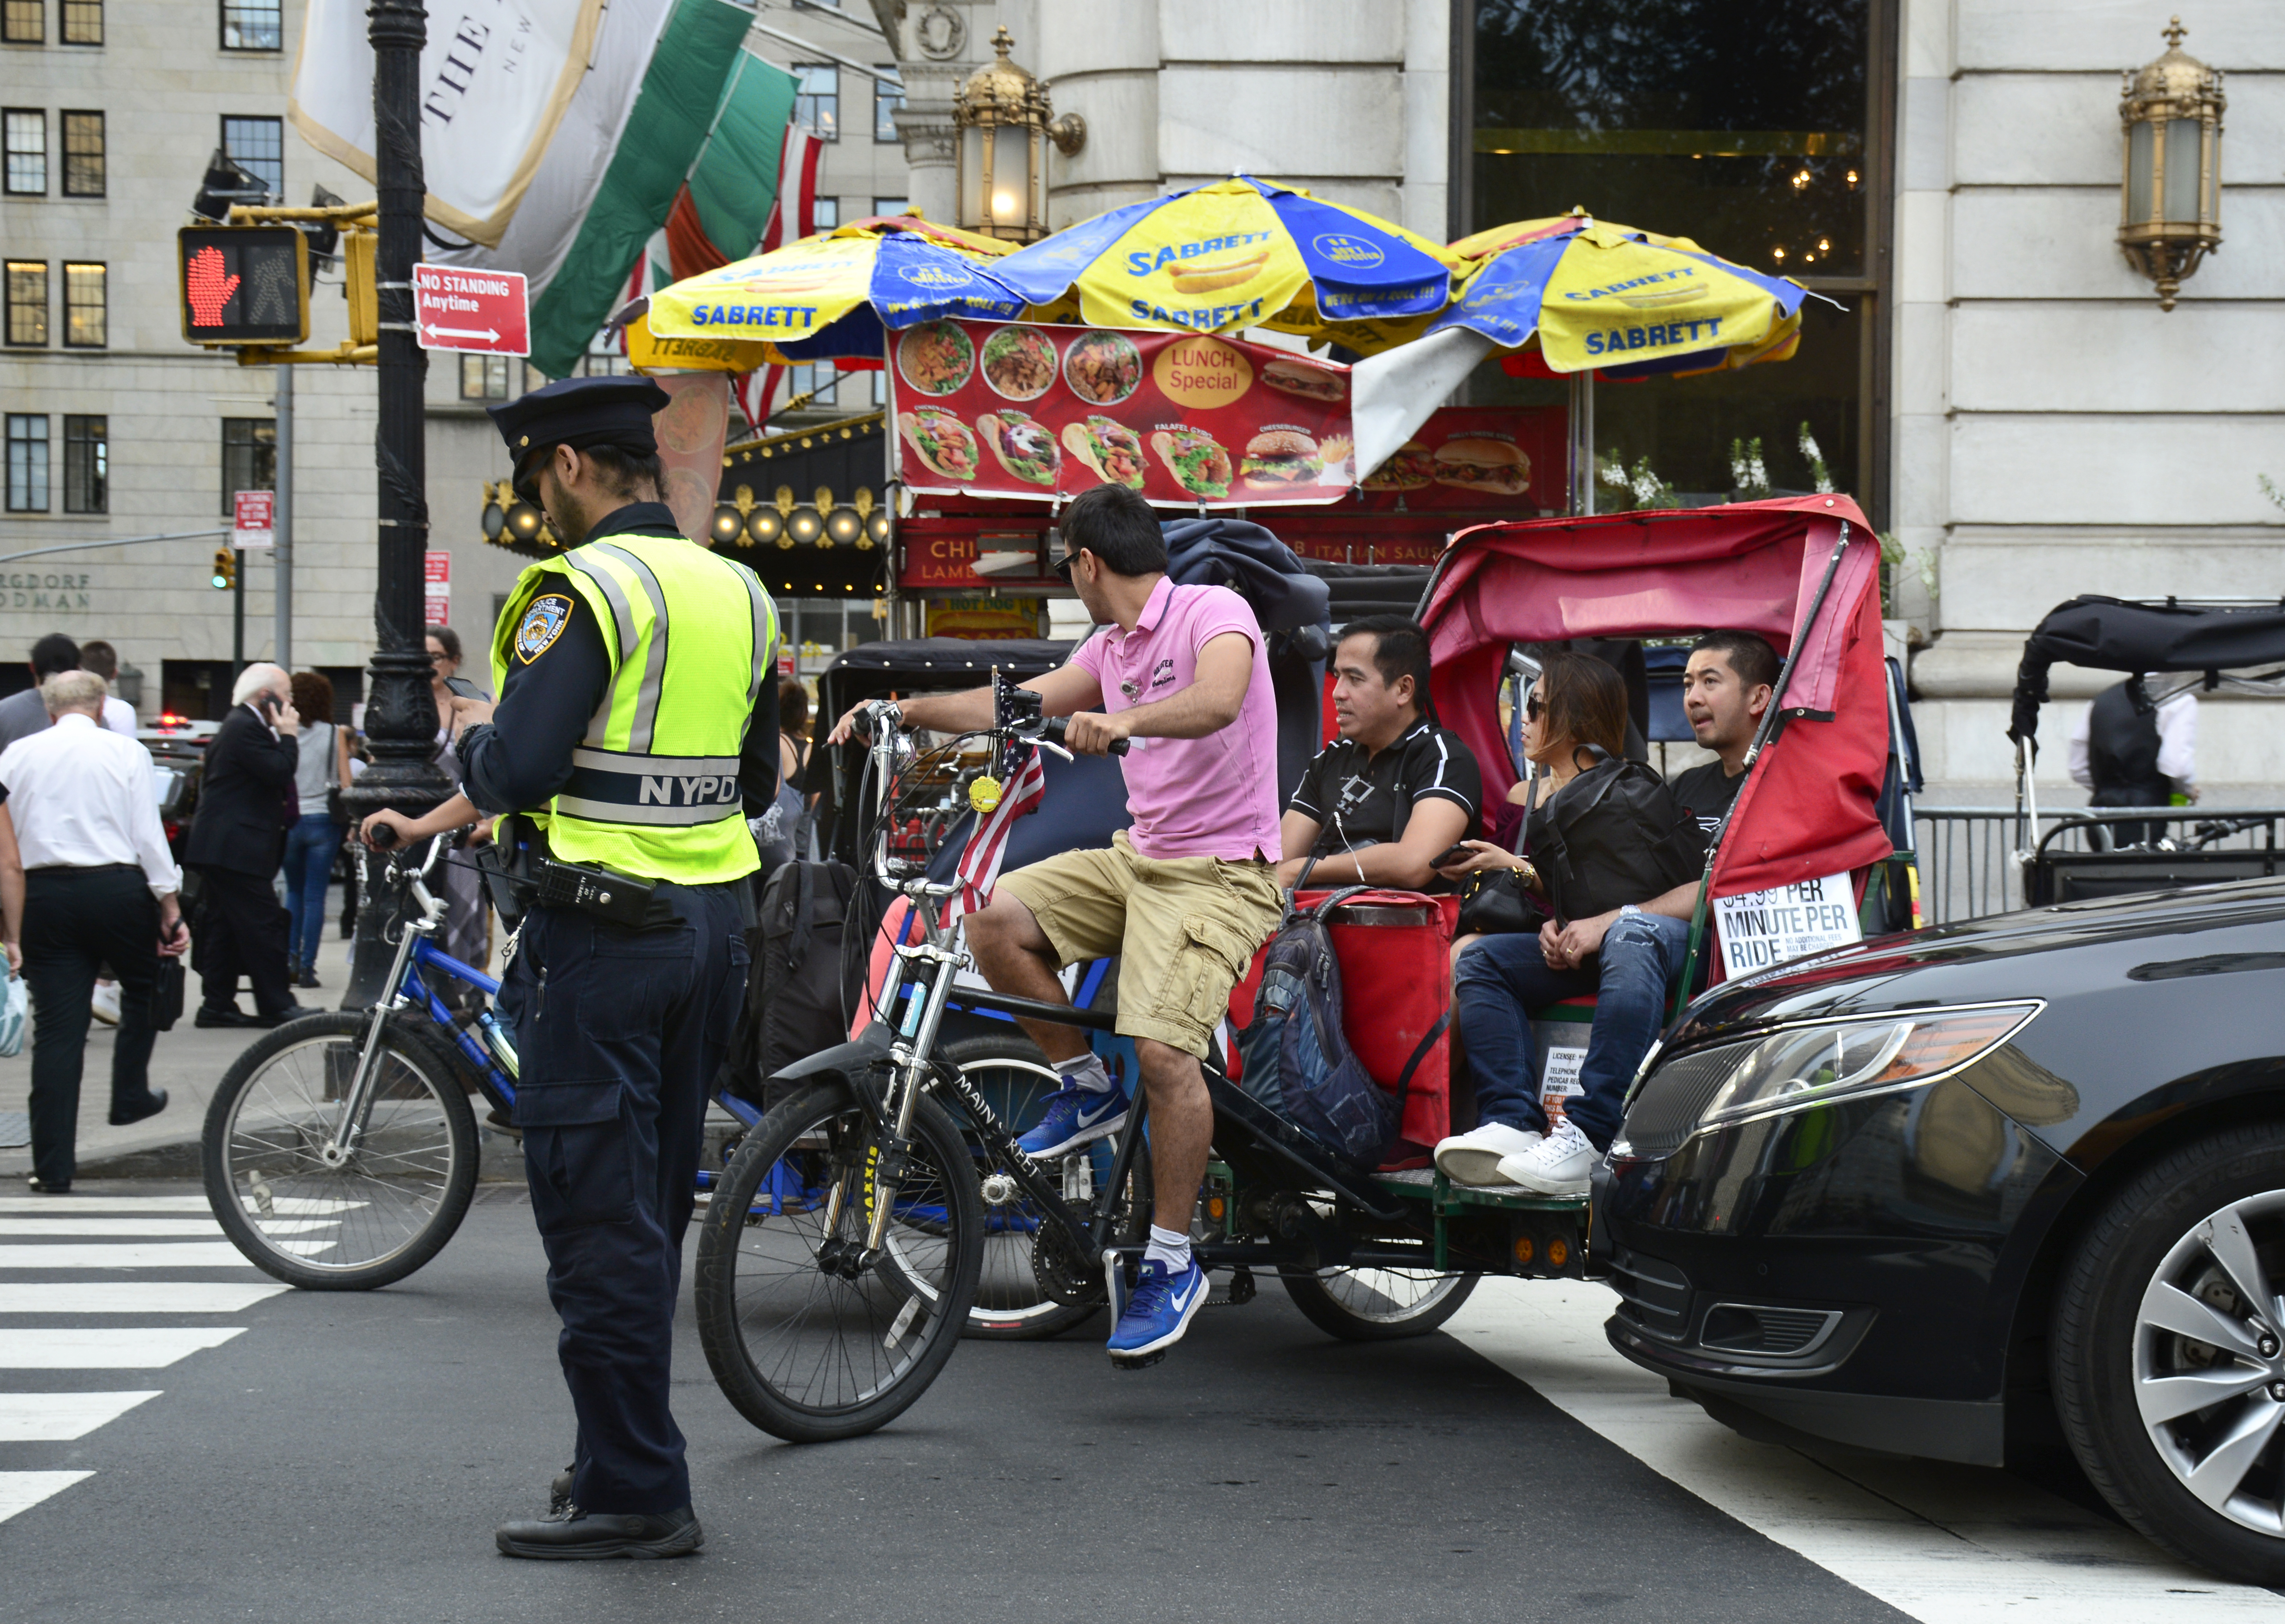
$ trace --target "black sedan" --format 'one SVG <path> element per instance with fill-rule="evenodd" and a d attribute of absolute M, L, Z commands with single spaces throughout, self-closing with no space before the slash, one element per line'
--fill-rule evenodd
<path fill-rule="evenodd" d="M 2285 1583 L 2285 880 L 2077 902 L 1873 941 L 1731 982 L 1695 1003 L 1651 1059 L 1609 1159 L 1597 1175 L 1594 1249 L 1623 1298 L 1606 1330 L 1615 1348 L 1742 1432 L 1982 1464 L 2026 1463 L 2059 1437 L 2120 1516 L 2174 1553 L 2250 1583 Z"/>

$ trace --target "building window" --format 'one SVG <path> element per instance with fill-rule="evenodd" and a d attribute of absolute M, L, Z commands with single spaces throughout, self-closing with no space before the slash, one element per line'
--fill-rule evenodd
<path fill-rule="evenodd" d="M 824 65 L 796 64 L 793 68 L 798 81 L 792 118 L 794 123 L 819 140 L 834 141 L 838 139 L 838 67 Z"/>
<path fill-rule="evenodd" d="M 876 66 L 876 77 L 874 83 L 874 138 L 876 143 L 894 143 L 901 140 L 894 121 L 894 114 L 904 104 L 904 93 L 898 68 L 894 64 Z"/>
<path fill-rule="evenodd" d="M 872 200 L 873 213 L 876 216 L 894 216 L 903 214 L 910 206 L 910 199 L 904 197 L 887 198 L 876 197 Z"/>
<path fill-rule="evenodd" d="M 232 515 L 235 494 L 243 490 L 275 490 L 276 425 L 272 420 L 224 419 L 223 424 L 221 514 Z"/>
<path fill-rule="evenodd" d="M 106 185 L 106 152 L 105 114 L 99 111 L 64 111 L 60 115 L 63 157 L 62 192 L 67 197 L 104 197 Z"/>
<path fill-rule="evenodd" d="M 65 318 L 64 344 L 68 348 L 102 348 L 107 345 L 107 268 L 105 263 L 65 262 L 63 268 Z"/>
<path fill-rule="evenodd" d="M 10 260 L 6 263 L 6 342 L 12 346 L 45 346 L 48 342 L 48 266 L 44 261 L 32 262 Z"/>
<path fill-rule="evenodd" d="M 13 43 L 44 43 L 44 0 L 4 0 L 4 5 L 0 5 L 0 42 Z"/>
<path fill-rule="evenodd" d="M 49 509 L 49 419 L 45 414 L 7 414 L 5 419 L 8 464 L 6 509 L 12 513 L 46 513 Z"/>
<path fill-rule="evenodd" d="M 259 178 L 272 197 L 284 196 L 282 120 L 275 117 L 247 117 L 224 115 L 221 120 L 224 154 Z"/>
<path fill-rule="evenodd" d="M 64 507 L 68 514 L 103 514 L 107 512 L 107 418 L 100 416 L 67 415 L 65 419 Z"/>
<path fill-rule="evenodd" d="M 258 51 L 274 51 L 282 49 L 282 0 L 221 0 L 221 43 L 224 50 Z"/>
<path fill-rule="evenodd" d="M 475 354 L 463 354 L 460 365 L 460 397 L 465 400 L 505 400 L 509 397 L 511 369 L 514 363 L 514 357 Z"/>
<path fill-rule="evenodd" d="M 98 46 L 104 44 L 104 14 L 102 0 L 61 0 L 60 38 L 64 44 Z"/>
<path fill-rule="evenodd" d="M 1790 277 L 1838 302 L 1808 301 L 1800 351 L 1792 360 L 1637 388 L 1597 390 L 1596 454 L 1631 467 L 1645 458 L 1661 482 L 1692 499 L 1730 491 L 1731 443 L 1761 441 L 1770 482 L 1780 490 L 1810 489 L 1814 478 L 1798 442 L 1807 422 L 1835 482 L 1885 522 L 1885 283 L 1890 59 L 1896 0 L 1833 0 L 1814 7 L 1763 7 L 1750 39 L 1695 0 L 1645 0 L 1623 7 L 1597 7 L 1569 0 L 1477 0 L 1464 134 L 1471 148 L 1459 225 L 1469 231 L 1543 216 L 1574 200 L 1590 200 L 1597 214 L 1648 231 L 1687 233 L 1708 251 L 1758 271 Z M 1559 404 L 1563 384 L 1507 377 L 1494 365 L 1470 380 L 1474 405 Z"/>
<path fill-rule="evenodd" d="M 837 198 L 819 197 L 813 200 L 812 224 L 813 232 L 821 234 L 837 228 L 839 223 L 839 201 Z"/>
<path fill-rule="evenodd" d="M 9 109 L 0 115 L 4 121 L 5 192 L 16 195 L 44 195 L 47 189 L 47 153 L 44 109 Z"/>

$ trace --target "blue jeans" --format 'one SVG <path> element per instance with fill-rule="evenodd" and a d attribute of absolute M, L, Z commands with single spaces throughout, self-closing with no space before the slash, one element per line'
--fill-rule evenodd
<path fill-rule="evenodd" d="M 287 832 L 283 865 L 289 921 L 288 962 L 302 967 L 313 967 L 321 944 L 330 869 L 346 831 L 325 812 L 303 813 Z"/>
<path fill-rule="evenodd" d="M 1689 922 L 1646 913 L 1622 917 L 1607 931 L 1594 968 L 1558 970 L 1546 966 L 1536 933 L 1483 937 L 1463 950 L 1455 972 L 1456 1020 L 1475 1080 L 1480 1120 L 1543 1132 L 1549 1126 L 1539 1097 L 1535 1047 L 1528 1011 L 1590 993 L 1598 996 L 1578 1094 L 1567 1104 L 1566 1115 L 1598 1149 L 1607 1149 L 1620 1125 L 1626 1087 L 1663 1024 L 1668 993 L 1687 953 Z"/>

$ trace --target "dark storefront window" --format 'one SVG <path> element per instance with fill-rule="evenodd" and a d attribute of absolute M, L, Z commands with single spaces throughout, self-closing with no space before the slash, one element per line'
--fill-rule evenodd
<path fill-rule="evenodd" d="M 1559 215 L 1577 205 L 1612 223 L 1692 239 L 1707 250 L 1755 269 L 1792 277 L 1846 308 L 1810 301 L 1801 349 L 1792 360 L 1714 376 L 1598 386 L 1595 394 L 1597 451 L 1632 466 L 1644 458 L 1664 482 L 1684 493 L 1730 490 L 1731 442 L 1759 438 L 1770 479 L 1778 488 L 1809 489 L 1812 475 L 1797 443 L 1807 422 L 1836 483 L 1877 513 L 1883 501 L 1888 98 L 1884 92 L 1894 0 L 1474 0 L 1466 229 Z M 1562 385 L 1512 379 L 1489 366 L 1471 388 L 1475 401 L 1559 399 Z"/>
<path fill-rule="evenodd" d="M 235 494 L 243 490 L 275 490 L 276 447 L 276 426 L 272 420 L 224 419 L 223 422 L 221 512 L 225 517 L 233 514 Z"/>

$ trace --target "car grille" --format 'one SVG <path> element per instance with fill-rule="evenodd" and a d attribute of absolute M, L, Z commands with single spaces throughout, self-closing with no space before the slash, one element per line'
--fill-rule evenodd
<path fill-rule="evenodd" d="M 1708 1310 L 1700 1338 L 1701 1345 L 1727 1352 L 1779 1357 L 1806 1353 L 1823 1343 L 1843 1315 L 1838 1309 L 1809 1309 L 1720 1302 Z"/>
<path fill-rule="evenodd" d="M 1670 1155 L 1690 1138 L 1707 1106 L 1735 1069 L 1747 1045 L 1731 1043 L 1687 1053 L 1661 1063 L 1647 1079 L 1626 1116 L 1621 1136 L 1637 1158 L 1656 1160 Z"/>
<path fill-rule="evenodd" d="M 1610 1262 L 1611 1280 L 1621 1296 L 1618 1314 L 1646 1334 L 1666 1341 L 1681 1341 L 1686 1332 L 1692 1287 L 1686 1275 L 1670 1264 L 1645 1257 L 1622 1245 L 1615 1250 Z"/>

